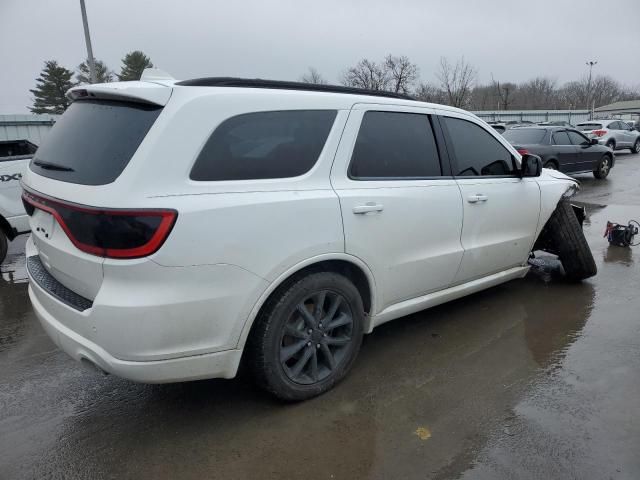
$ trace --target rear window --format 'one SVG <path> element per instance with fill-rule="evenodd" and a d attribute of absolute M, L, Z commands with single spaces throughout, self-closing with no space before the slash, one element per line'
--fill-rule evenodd
<path fill-rule="evenodd" d="M 522 145 L 540 144 L 543 140 L 546 134 L 546 129 L 512 129 L 505 132 L 503 136 L 512 144 L 524 144 Z"/>
<path fill-rule="evenodd" d="M 581 131 L 588 131 L 601 129 L 603 128 L 602 124 L 596 123 L 590 123 L 586 124 L 581 124 L 577 125 L 577 129 Z"/>
<path fill-rule="evenodd" d="M 301 175 L 309 171 L 315 164 L 323 148 L 335 119 L 337 112 L 333 110 L 297 110 L 287 111 L 256 112 L 233 117 L 221 123 L 208 139 L 196 161 L 190 175 L 191 179 L 197 181 L 212 181 L 287 178 Z"/>
<path fill-rule="evenodd" d="M 163 108 L 145 104 L 109 101 L 79 100 L 73 103 L 56 123 L 48 134 L 46 140 L 37 151 L 30 165 L 31 169 L 40 175 L 65 182 L 87 185 L 103 185 L 113 182 L 123 171 Z"/>

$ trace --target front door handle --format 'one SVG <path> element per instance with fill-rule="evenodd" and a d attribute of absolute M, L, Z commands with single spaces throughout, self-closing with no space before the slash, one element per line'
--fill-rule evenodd
<path fill-rule="evenodd" d="M 488 196 L 483 194 L 475 194 L 467 196 L 467 199 L 469 203 L 480 203 L 485 202 L 488 200 Z"/>
<path fill-rule="evenodd" d="M 370 202 L 366 204 L 353 207 L 353 214 L 365 214 L 370 213 L 379 212 L 383 211 L 383 205 Z"/>

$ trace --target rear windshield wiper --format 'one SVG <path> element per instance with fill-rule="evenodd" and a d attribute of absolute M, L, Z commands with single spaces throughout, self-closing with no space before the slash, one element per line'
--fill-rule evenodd
<path fill-rule="evenodd" d="M 73 172 L 74 170 L 73 168 L 58 164 L 49 162 L 47 162 L 40 160 L 35 160 L 34 159 L 33 164 L 44 169 L 54 170 L 61 171 Z"/>

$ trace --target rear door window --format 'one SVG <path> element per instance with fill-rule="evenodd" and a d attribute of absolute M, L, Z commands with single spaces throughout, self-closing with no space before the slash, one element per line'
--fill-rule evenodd
<path fill-rule="evenodd" d="M 473 122 L 453 117 L 441 117 L 448 133 L 449 139 L 454 152 L 455 162 L 454 175 L 459 176 L 511 176 L 516 174 L 514 161 L 512 155 L 499 141 L 483 128 Z"/>
<path fill-rule="evenodd" d="M 162 110 L 159 106 L 137 103 L 110 101 L 80 100 L 73 103 L 55 124 L 47 136 L 46 140 L 38 149 L 30 165 L 31 170 L 40 175 L 65 182 L 87 185 L 103 185 L 113 182 L 123 171 Z"/>
<path fill-rule="evenodd" d="M 412 179 L 441 176 L 441 167 L 433 131 L 428 115 L 398 112 L 368 111 L 364 115 L 353 152 L 349 169 L 349 176 L 354 179 L 362 180 L 373 179 Z"/>
<path fill-rule="evenodd" d="M 328 137 L 337 113 L 335 110 L 295 110 L 283 111 L 258 112 L 240 115 L 227 119 L 218 126 L 207 141 L 197 159 L 191 171 L 190 178 L 196 181 L 214 181 L 286 178 L 298 176 L 307 172 L 315 165 Z"/>
<path fill-rule="evenodd" d="M 556 131 L 558 132 L 554 132 L 552 137 L 553 139 L 553 144 L 556 145 L 573 145 L 569 138 L 569 137 L 566 131 Z"/>

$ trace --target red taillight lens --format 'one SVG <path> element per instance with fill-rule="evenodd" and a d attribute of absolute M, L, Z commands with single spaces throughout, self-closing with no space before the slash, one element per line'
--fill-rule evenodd
<path fill-rule="evenodd" d="M 110 258 L 137 258 L 150 255 L 160 248 L 168 236 L 177 218 L 177 212 L 173 210 L 146 209 L 142 210 L 111 210 L 81 206 L 39 196 L 25 190 L 22 196 L 27 214 L 32 215 L 35 208 L 45 211 L 54 216 L 71 241 L 79 250 L 95 255 Z"/>
<path fill-rule="evenodd" d="M 602 137 L 602 136 L 606 135 L 607 131 L 605 130 L 594 130 L 592 133 L 598 137 Z"/>
<path fill-rule="evenodd" d="M 520 148 L 516 150 L 518 151 L 517 152 L 521 155 L 529 154 L 530 152 L 526 149 Z"/>

